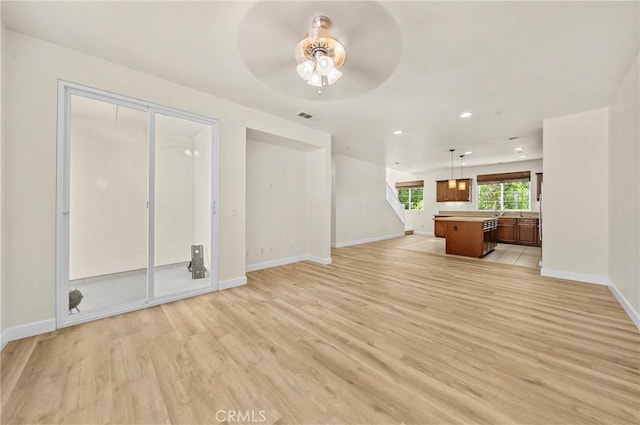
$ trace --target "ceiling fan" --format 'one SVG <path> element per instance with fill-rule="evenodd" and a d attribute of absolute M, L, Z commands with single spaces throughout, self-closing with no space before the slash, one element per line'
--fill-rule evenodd
<path fill-rule="evenodd" d="M 310 100 L 335 100 L 353 97 L 374 89 L 392 74 L 402 55 L 402 38 L 400 29 L 393 18 L 380 3 L 356 1 L 332 2 L 292 2 L 260 1 L 248 10 L 239 27 L 238 44 L 240 54 L 247 68 L 263 83 L 275 90 L 290 96 Z M 344 47 L 345 55 L 341 60 L 339 82 L 330 85 L 309 84 L 298 75 L 297 67 L 301 62 L 296 62 L 295 49 L 314 25 L 327 25 L 327 17 L 332 24 L 331 31 Z M 318 88 L 322 88 L 322 96 L 318 96 Z"/>

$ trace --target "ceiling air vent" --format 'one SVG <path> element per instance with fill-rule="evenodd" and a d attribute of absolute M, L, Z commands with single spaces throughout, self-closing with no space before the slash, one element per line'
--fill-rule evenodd
<path fill-rule="evenodd" d="M 513 137 L 509 137 L 508 140 L 511 141 L 518 139 L 519 139 L 519 136 L 511 136 Z"/>
<path fill-rule="evenodd" d="M 297 115 L 300 117 L 307 119 L 311 119 L 313 116 L 305 112 L 299 112 Z"/>

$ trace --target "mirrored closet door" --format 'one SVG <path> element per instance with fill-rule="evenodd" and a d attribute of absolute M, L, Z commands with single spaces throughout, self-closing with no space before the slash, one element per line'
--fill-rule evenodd
<path fill-rule="evenodd" d="M 159 297 L 170 296 L 184 291 L 201 289 L 210 285 L 211 269 L 211 212 L 212 208 L 211 193 L 211 126 L 180 118 L 156 113 L 155 118 L 155 247 L 154 296 Z"/>
<path fill-rule="evenodd" d="M 217 218 L 215 207 L 217 192 L 217 121 L 212 119 L 60 81 L 59 96 L 57 245 L 57 318 L 59 327 L 108 316 L 217 289 Z"/>
<path fill-rule="evenodd" d="M 72 94 L 70 100 L 69 165 L 69 284 L 71 303 L 68 314 L 84 311 L 98 311 L 134 301 L 147 301 L 147 217 L 148 157 L 147 112 Z"/>

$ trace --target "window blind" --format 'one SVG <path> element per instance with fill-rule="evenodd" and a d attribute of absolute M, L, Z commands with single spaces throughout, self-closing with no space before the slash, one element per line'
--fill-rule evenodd
<path fill-rule="evenodd" d="M 530 181 L 531 177 L 531 171 L 521 171 L 519 172 L 499 173 L 495 174 L 491 174 L 477 175 L 477 184 L 485 184 L 502 183 L 524 181 Z"/>
<path fill-rule="evenodd" d="M 396 188 L 420 188 L 424 187 L 424 180 L 417 180 L 415 181 L 396 182 L 395 185 Z"/>

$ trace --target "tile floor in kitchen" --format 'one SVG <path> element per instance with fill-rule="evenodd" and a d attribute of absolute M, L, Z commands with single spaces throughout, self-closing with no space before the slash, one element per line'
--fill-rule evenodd
<path fill-rule="evenodd" d="M 479 260 L 534 268 L 538 268 L 541 260 L 541 247 L 536 247 L 499 243 L 494 251 L 478 259 Z M 401 248 L 411 250 L 438 254 L 445 255 L 445 239 L 419 235 L 409 235 L 405 237 L 405 243 L 402 244 Z"/>

